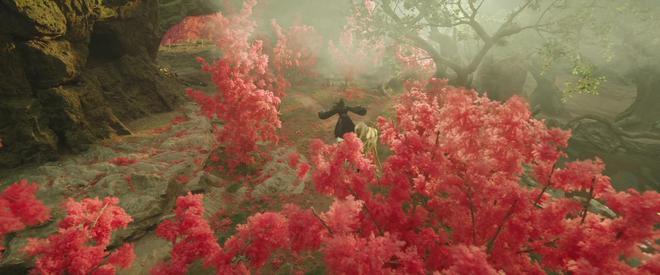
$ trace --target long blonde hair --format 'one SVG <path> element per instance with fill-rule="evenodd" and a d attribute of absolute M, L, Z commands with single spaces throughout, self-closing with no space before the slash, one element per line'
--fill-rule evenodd
<path fill-rule="evenodd" d="M 367 156 L 372 153 L 379 168 L 382 166 L 379 159 L 377 147 L 379 134 L 377 129 L 369 126 L 363 122 L 358 122 L 355 127 L 355 134 L 359 137 L 363 144 L 363 153 Z"/>

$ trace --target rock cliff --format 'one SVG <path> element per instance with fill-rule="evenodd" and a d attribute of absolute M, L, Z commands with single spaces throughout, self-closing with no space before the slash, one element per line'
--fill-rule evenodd
<path fill-rule="evenodd" d="M 158 67 L 156 60 L 160 39 L 165 31 L 186 16 L 209 13 L 219 10 L 214 0 L 56 0 L 46 1 L 24 0 L 0 0 L 0 138 L 5 146 L 0 149 L 0 169 L 56 159 L 61 153 L 85 151 L 96 140 L 115 135 L 131 134 L 125 122 L 153 113 L 171 110 L 182 99 L 183 90 L 176 80 Z"/>

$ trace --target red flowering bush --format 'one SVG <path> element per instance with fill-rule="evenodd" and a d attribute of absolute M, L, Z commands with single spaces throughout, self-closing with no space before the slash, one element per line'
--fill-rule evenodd
<path fill-rule="evenodd" d="M 288 164 L 291 169 L 296 169 L 297 171 L 297 177 L 299 180 L 303 180 L 311 167 L 308 163 L 302 162 L 300 160 L 300 156 L 297 152 L 293 152 L 288 155 Z"/>
<path fill-rule="evenodd" d="M 202 259 L 206 267 L 212 267 L 217 270 L 217 274 L 249 274 L 249 267 L 258 269 L 263 266 L 273 251 L 285 247 L 289 247 L 289 226 L 286 219 L 282 214 L 269 212 L 255 215 L 249 218 L 246 224 L 238 226 L 237 233 L 225 242 L 224 247 L 219 245 L 208 223 L 203 217 L 204 211 L 202 200 L 203 196 L 190 194 L 180 197 L 177 200 L 174 220 L 166 220 L 157 228 L 157 236 L 173 242 L 173 248 L 169 262 L 160 264 L 152 270 L 152 274 L 186 274 L 189 264 L 198 259 Z M 294 246 L 298 249 L 308 246 L 303 242 L 297 241 Z M 296 215 L 296 210 L 291 210 L 291 215 Z M 296 217 L 300 217 L 299 213 Z"/>
<path fill-rule="evenodd" d="M 608 177 L 601 174 L 604 167 L 600 161 L 581 161 L 565 163 L 560 169 L 559 161 L 569 136 L 568 132 L 546 128 L 543 123 L 532 118 L 527 105 L 519 98 L 514 98 L 503 104 L 478 96 L 476 92 L 442 86 L 443 82 L 433 81 L 427 90 L 414 89 L 402 97 L 397 109 L 397 124 L 381 118 L 379 122 L 383 141 L 394 152 L 385 163 L 382 177 L 374 179 L 372 164 L 366 159 L 351 153 L 361 144 L 352 134 L 340 145 L 317 145 L 314 178 L 319 191 L 342 198 L 350 194 L 364 202 L 359 217 L 359 236 L 366 241 L 373 236 L 389 236 L 405 244 L 394 254 L 409 251 L 428 271 L 461 272 L 485 274 L 500 270 L 510 273 L 535 273 L 588 270 L 626 273 L 644 272 L 651 261 L 640 249 L 646 243 L 653 243 L 657 235 L 653 226 L 659 222 L 660 196 L 654 192 L 639 194 L 634 191 L 618 193 L 613 190 Z M 602 201 L 618 214 L 611 219 L 592 212 L 595 199 Z M 578 199 L 548 196 L 547 190 L 560 190 L 583 195 Z M 634 256 L 645 264 L 635 269 L 619 259 Z M 524 175 L 532 176 L 538 185 L 526 186 L 521 182 Z M 403 272 L 408 264 L 397 257 L 396 271 Z M 620 205 L 636 205 L 634 214 Z M 377 186 L 380 192 L 370 191 Z"/>
<path fill-rule="evenodd" d="M 255 162 L 255 154 L 258 150 L 258 143 L 277 143 L 279 139 L 276 132 L 281 126 L 278 109 L 285 89 L 288 85 L 282 77 L 275 77 L 268 69 L 268 56 L 262 53 L 263 42 L 259 40 L 253 41 L 249 39 L 255 28 L 256 23 L 250 19 L 252 9 L 256 4 L 256 0 L 245 1 L 242 11 L 227 17 L 219 14 L 213 17 L 213 25 L 215 31 L 212 35 L 214 41 L 223 54 L 222 58 L 212 63 L 207 63 L 202 60 L 204 70 L 212 75 L 212 79 L 218 88 L 216 95 L 208 96 L 204 92 L 188 90 L 189 95 L 202 106 L 202 113 L 210 118 L 217 118 L 223 125 L 216 129 L 216 137 L 228 156 L 229 166 L 233 168 L 239 164 L 250 164 Z"/>
<path fill-rule="evenodd" d="M 176 199 L 175 220 L 167 220 L 160 224 L 156 231 L 156 235 L 173 243 L 173 248 L 171 255 L 171 259 L 167 262 L 159 264 L 151 270 L 151 274 L 186 274 L 187 269 L 190 264 L 197 259 L 211 256 L 219 252 L 220 247 L 207 221 L 203 218 L 204 210 L 202 202 L 202 195 L 195 195 L 189 194 Z"/>
<path fill-rule="evenodd" d="M 40 201 L 35 196 L 39 186 L 35 183 L 30 184 L 27 180 L 23 180 L 14 183 L 4 190 L 0 195 L 0 254 L 4 249 L 4 236 L 9 233 L 22 230 L 28 226 L 34 226 L 45 222 L 50 219 L 50 210 Z"/>
<path fill-rule="evenodd" d="M 24 249 L 29 255 L 36 257 L 35 266 L 32 272 L 39 274 L 115 274 L 117 268 L 129 268 L 135 257 L 132 244 L 125 244 L 111 253 L 107 250 L 111 240 L 111 235 L 113 231 L 124 228 L 133 220 L 118 204 L 118 198 L 108 197 L 102 201 L 98 199 L 83 199 L 80 203 L 70 199 L 64 203 L 67 215 L 59 224 L 58 233 L 50 236 L 46 239 L 29 239 L 28 245 Z"/>
<path fill-rule="evenodd" d="M 320 214 L 288 204 L 281 213 L 263 213 L 254 216 L 207 262 L 222 274 L 241 273 L 259 270 L 273 253 L 284 250 L 297 254 L 306 251 L 320 251 L 327 268 L 333 274 L 423 274 L 438 272 L 444 274 L 543 274 L 550 272 L 581 274 L 615 273 L 620 274 L 657 274 L 658 266 L 656 225 L 660 222 L 660 195 L 655 192 L 639 193 L 635 191 L 617 192 L 611 187 L 610 179 L 602 174 L 604 166 L 599 160 L 562 162 L 570 133 L 559 129 L 551 129 L 532 117 L 525 102 L 516 96 L 505 103 L 492 101 L 472 91 L 445 86 L 447 81 L 433 81 L 412 86 L 411 91 L 402 96 L 398 105 L 396 122 L 380 118 L 381 140 L 393 153 L 384 163 L 382 175 L 377 177 L 373 163 L 361 154 L 362 144 L 354 134 L 345 134 L 343 143 L 326 145 L 316 140 L 312 146 L 313 180 L 319 192 L 334 197 L 335 201 L 328 211 Z M 605 204 L 615 215 L 599 214 L 609 212 L 598 204 Z"/>

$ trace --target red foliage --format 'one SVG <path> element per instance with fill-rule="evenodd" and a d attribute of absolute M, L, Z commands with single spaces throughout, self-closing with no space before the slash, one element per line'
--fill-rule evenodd
<path fill-rule="evenodd" d="M 185 175 L 180 175 L 176 177 L 176 181 L 181 184 L 185 185 L 186 184 L 191 180 L 189 176 Z"/>
<path fill-rule="evenodd" d="M 50 210 L 40 201 L 35 196 L 39 186 L 35 183 L 30 184 L 27 180 L 22 180 L 11 185 L 0 194 L 0 242 L 4 244 L 4 235 L 13 232 L 22 230 L 28 226 L 34 226 L 43 223 L 50 219 Z M 5 249 L 0 243 L 0 253 Z"/>
<path fill-rule="evenodd" d="M 434 61 L 427 52 L 418 48 L 403 45 L 399 45 L 396 49 L 395 56 L 401 71 L 398 73 L 406 80 L 414 80 L 421 81 L 426 80 L 433 76 L 436 70 Z"/>
<path fill-rule="evenodd" d="M 108 161 L 111 163 L 117 166 L 128 166 L 137 163 L 137 160 L 126 158 L 128 157 L 118 157 Z"/>
<path fill-rule="evenodd" d="M 295 168 L 297 167 L 299 163 L 300 156 L 297 152 L 293 152 L 288 155 L 289 158 L 289 162 L 288 163 L 290 168 Z"/>
<path fill-rule="evenodd" d="M 296 253 L 298 253 L 304 250 L 315 250 L 319 248 L 325 230 L 323 226 L 315 216 L 311 210 L 302 210 L 297 205 L 289 204 L 284 207 L 283 213 L 288 220 L 288 231 L 291 250 Z"/>
<path fill-rule="evenodd" d="M 417 88 L 403 96 L 397 108 L 397 124 L 380 119 L 381 139 L 394 152 L 385 163 L 382 177 L 374 179 L 372 164 L 358 154 L 360 147 L 359 141 L 352 135 L 347 135 L 343 143 L 330 145 L 314 144 L 313 162 L 317 168 L 313 176 L 319 191 L 342 198 L 351 194 L 363 202 L 357 218 L 349 210 L 329 221 L 336 220 L 341 224 L 348 224 L 342 231 L 346 234 L 352 233 L 363 240 L 348 237 L 349 246 L 363 245 L 375 236 L 390 236 L 404 244 L 401 251 L 416 250 L 410 254 L 414 262 L 421 261 L 427 272 L 436 271 L 487 274 L 500 270 L 510 273 L 540 273 L 544 270 L 582 272 L 586 271 L 631 273 L 645 270 L 631 267 L 619 260 L 635 254 L 643 243 L 654 240 L 654 225 L 660 221 L 656 213 L 660 210 L 657 192 L 648 192 L 642 195 L 633 192 L 615 193 L 607 177 L 602 175 L 603 166 L 601 162 L 582 161 L 566 163 L 563 168 L 555 167 L 568 140 L 569 133 L 554 129 L 547 129 L 543 123 L 532 118 L 527 106 L 520 98 L 514 98 L 503 104 L 478 96 L 475 92 L 441 86 L 442 82 L 433 81 L 425 92 Z M 595 199 L 604 199 L 620 217 L 615 219 L 608 219 L 586 210 L 584 206 Z M 587 194 L 583 201 L 549 197 L 544 193 L 550 188 Z M 521 184 L 521 178 L 525 173 L 524 165 L 530 166 L 539 188 L 528 188 Z M 380 271 L 375 271 L 367 264 L 362 265 L 371 272 L 384 272 L 393 265 L 384 265 Z M 329 269 L 341 273 L 342 267 L 328 262 Z M 403 272 L 404 265 L 397 259 L 396 271 Z M 533 253 L 542 257 L 542 261 L 535 261 L 529 256 Z M 371 192 L 373 185 L 385 190 L 378 193 Z M 636 205 L 628 209 L 620 205 Z M 382 249 L 393 253 L 391 247 Z M 347 220 L 360 223 L 350 225 Z"/>
<path fill-rule="evenodd" d="M 434 82 L 429 86 L 441 89 L 424 92 L 417 90 L 404 95 L 398 107 L 398 124 L 381 119 L 382 140 L 394 151 L 385 163 L 382 177 L 375 178 L 373 164 L 361 154 L 361 144 L 354 134 L 347 134 L 343 143 L 326 145 L 318 141 L 313 144 L 314 181 L 319 191 L 337 198 L 329 210 L 320 214 L 291 205 L 285 206 L 282 214 L 267 212 L 250 217 L 213 257 L 205 256 L 204 260 L 220 274 L 241 274 L 260 269 L 277 250 L 289 250 L 296 254 L 309 250 L 322 252 L 327 267 L 332 274 L 425 274 L 435 272 L 446 274 L 477 274 L 522 273 L 543 274 L 546 270 L 581 274 L 611 272 L 625 274 L 653 274 L 657 269 L 657 259 L 639 250 L 642 245 L 650 246 L 656 235 L 654 225 L 659 223 L 660 195 L 654 192 L 639 193 L 632 191 L 617 193 L 610 187 L 608 178 L 601 175 L 602 163 L 586 161 L 570 162 L 547 173 L 544 181 L 535 173 L 531 174 L 540 183 L 535 189 L 521 185 L 521 178 L 525 173 L 524 164 L 533 168 L 559 161 L 569 133 L 554 129 L 547 129 L 543 123 L 532 118 L 525 104 L 517 97 L 503 104 L 478 96 L 475 92 L 451 88 L 440 88 L 443 82 Z M 619 216 L 613 219 L 585 210 L 585 203 L 569 198 L 553 198 L 545 194 L 548 188 L 590 192 L 585 201 L 601 199 Z M 635 258 L 643 263 L 637 268 L 627 265 L 622 259 Z M 531 253 L 542 256 L 541 260 L 533 260 Z M 282 264 L 279 257 L 274 264 Z M 382 190 L 376 193 L 374 187 Z"/>
<path fill-rule="evenodd" d="M 216 268 L 221 271 L 229 268 L 230 263 L 225 260 L 239 256 L 247 257 L 251 266 L 257 269 L 261 268 L 274 251 L 281 248 L 288 247 L 289 239 L 287 221 L 285 217 L 278 213 L 267 212 L 265 213 L 258 213 L 248 218 L 247 224 L 237 226 L 237 233 L 228 240 L 225 244 L 223 253 L 217 257 Z"/>
<path fill-rule="evenodd" d="M 219 244 L 209 223 L 204 219 L 203 195 L 188 194 L 177 199 L 174 219 L 165 221 L 158 226 L 155 234 L 173 243 L 171 258 L 151 269 L 153 274 L 185 274 L 191 262 L 199 260 L 219 274 L 248 274 L 260 271 L 274 254 L 290 251 L 295 255 L 309 251 L 320 251 L 330 274 L 542 274 L 546 272 L 580 274 L 658 274 L 660 267 L 657 251 L 657 226 L 660 222 L 660 195 L 656 192 L 615 192 L 608 177 L 603 175 L 604 165 L 599 159 L 562 163 L 570 132 L 546 127 L 543 122 L 533 118 L 526 103 L 517 96 L 504 103 L 489 100 L 473 91 L 446 86 L 446 80 L 432 79 L 426 82 L 407 82 L 408 91 L 396 105 L 396 122 L 379 117 L 380 139 L 392 152 L 377 175 L 373 162 L 362 153 L 362 143 L 352 132 L 344 136 L 344 142 L 329 145 L 317 140 L 312 143 L 313 182 L 320 193 L 335 198 L 329 210 L 321 214 L 288 204 L 280 212 L 258 213 L 248 218 L 224 244 Z M 307 33 L 306 28 L 287 34 L 275 24 L 279 44 L 274 47 L 275 73 L 269 71 L 268 56 L 263 53 L 263 42 L 250 40 L 256 25 L 249 17 L 257 0 L 248 0 L 240 11 L 228 17 L 218 14 L 206 18 L 215 27 L 204 34 L 214 40 L 223 53 L 222 59 L 210 64 L 202 61 L 218 87 L 218 93 L 210 97 L 199 91 L 188 91 L 207 117 L 219 119 L 223 125 L 216 129 L 217 139 L 230 157 L 230 166 L 254 162 L 260 143 L 277 143 L 276 129 L 280 127 L 278 108 L 288 82 L 283 78 L 284 71 L 294 68 L 311 68 L 316 61 L 312 53 L 297 41 L 294 32 Z M 107 250 L 113 231 L 127 226 L 131 219 L 119 206 L 117 198 L 107 198 L 103 201 L 88 199 L 78 203 L 70 199 L 65 205 L 68 215 L 59 225 L 59 232 L 45 240 L 31 240 L 25 250 L 37 258 L 35 273 L 114 274 L 117 268 L 128 268 L 135 257 L 130 243 L 110 254 Z M 48 210 L 33 197 L 37 188 L 22 181 L 0 195 L 0 218 L 7 221 L 0 226 L 0 235 L 48 220 Z M 371 41 L 356 38 L 356 23 L 349 20 L 337 46 L 330 42 L 330 49 L 347 82 L 380 60 L 381 47 Z M 398 56 L 404 67 L 425 66 L 427 75 L 433 67 L 419 63 L 423 52 L 413 51 Z M 311 166 L 300 162 L 298 154 L 290 154 L 289 166 L 298 168 L 298 177 L 304 178 Z M 609 216 L 597 209 L 593 202 L 603 203 L 617 215 Z M 110 161 L 116 165 L 131 165 L 135 160 L 119 158 Z M 365 0 L 364 5 L 370 15 L 376 5 L 374 1 Z M 216 225 L 223 229 L 230 224 L 225 217 Z M 279 257 L 270 261 L 275 269 L 283 263 Z M 627 264 L 634 260 L 641 264 L 634 266 Z M 196 22 L 188 27 L 197 30 Z M 273 198 L 262 198 L 267 204 Z"/>
<path fill-rule="evenodd" d="M 210 64 L 203 61 L 203 69 L 211 74 L 212 79 L 218 88 L 216 95 L 208 96 L 204 92 L 188 90 L 188 94 L 202 107 L 202 113 L 210 118 L 218 118 L 222 123 L 222 127 L 216 128 L 216 137 L 228 156 L 232 156 L 227 160 L 231 168 L 241 164 L 249 164 L 254 163 L 259 143 L 277 143 L 279 139 L 275 131 L 281 127 L 278 109 L 281 97 L 287 84 L 283 82 L 281 77 L 274 77 L 268 70 L 268 56 L 262 53 L 262 41 L 250 41 L 250 36 L 255 28 L 255 22 L 249 18 L 256 1 L 252 0 L 245 2 L 243 9 L 239 13 L 226 17 L 218 15 L 213 18 L 216 31 L 213 35 L 213 39 L 224 55 L 221 59 Z"/>
<path fill-rule="evenodd" d="M 212 25 L 213 19 L 217 14 L 210 14 L 212 15 L 198 16 L 192 16 L 184 18 L 181 22 L 172 27 L 166 32 L 161 40 L 161 45 L 168 45 L 194 41 L 211 39 L 213 24 Z"/>
<path fill-rule="evenodd" d="M 125 269 L 130 267 L 134 261 L 136 257 L 133 246 L 132 244 L 124 244 L 124 245 L 111 254 L 108 258 L 108 263 L 113 266 Z"/>
<path fill-rule="evenodd" d="M 457 245 L 450 250 L 448 255 L 451 259 L 452 264 L 447 269 L 443 270 L 443 274 L 451 275 L 472 274 L 495 275 L 500 274 L 488 264 L 487 255 L 483 250 L 478 247 L 470 247 L 463 245 Z"/>
<path fill-rule="evenodd" d="M 204 211 L 202 200 L 202 195 L 194 195 L 190 194 L 177 198 L 176 216 L 174 221 L 168 220 L 159 225 L 156 233 L 160 237 L 172 242 L 174 247 L 169 262 L 160 264 L 152 270 L 152 274 L 185 274 L 190 263 L 198 259 L 202 259 L 207 267 L 214 267 L 219 274 L 246 274 L 248 270 L 247 261 L 251 267 L 258 269 L 263 266 L 272 253 L 277 249 L 289 246 L 289 227 L 286 219 L 283 215 L 269 212 L 255 215 L 249 218 L 247 224 L 239 225 L 236 235 L 227 240 L 223 248 L 219 245 L 208 223 L 203 217 Z"/>
<path fill-rule="evenodd" d="M 359 216 L 364 202 L 358 200 L 356 201 L 353 196 L 348 195 L 346 199 L 336 200 L 331 206 L 328 212 L 323 214 L 321 217 L 332 232 L 338 234 L 347 234 L 358 230 L 360 225 L 359 220 Z"/>
<path fill-rule="evenodd" d="M 603 194 L 610 193 L 613 191 L 608 178 L 602 174 L 605 168 L 604 164 L 601 160 L 597 159 L 594 161 L 590 160 L 582 161 L 576 161 L 567 163 L 565 169 L 557 169 L 553 174 L 550 183 L 552 187 L 568 192 L 574 191 L 589 190 L 594 198 L 599 197 Z"/>
<path fill-rule="evenodd" d="M 328 212 L 318 214 L 313 210 L 304 210 L 294 205 L 286 205 L 280 213 L 266 212 L 251 216 L 221 247 L 204 217 L 202 194 L 178 197 L 174 220 L 167 220 L 157 228 L 157 235 L 173 243 L 172 258 L 151 270 L 155 274 L 185 274 L 189 265 L 199 259 L 219 274 L 247 274 L 260 271 L 274 254 L 289 251 L 296 255 L 310 251 L 320 251 L 331 274 L 498 274 L 502 272 L 516 274 L 543 274 L 547 272 L 582 274 L 614 273 L 619 274 L 655 274 L 658 270 L 658 256 L 648 252 L 657 250 L 657 233 L 655 226 L 660 223 L 660 194 L 653 192 L 615 192 L 607 176 L 602 175 L 605 166 L 600 160 L 567 162 L 559 165 L 571 133 L 557 129 L 548 129 L 542 121 L 535 120 L 522 99 L 515 97 L 504 103 L 492 101 L 472 91 L 445 86 L 447 81 L 432 80 L 427 83 L 408 83 L 411 90 L 399 98 L 396 123 L 379 118 L 381 140 L 393 152 L 384 163 L 382 173 L 377 175 L 374 164 L 362 154 L 362 143 L 353 133 L 345 135 L 342 143 L 326 145 L 317 140 L 312 143 L 313 180 L 318 191 L 335 199 Z M 130 244 L 111 254 L 106 251 L 112 231 L 125 227 L 132 220 L 117 204 L 117 198 L 107 198 L 103 201 L 88 199 L 78 203 L 70 199 L 65 205 L 68 215 L 59 225 L 59 232 L 45 240 L 30 240 L 26 252 L 37 257 L 35 273 L 114 274 L 117 268 L 129 266 L 134 256 Z M 3 218 L 11 221 L 3 224 L 3 232 L 18 230 L 21 226 L 43 222 L 48 216 L 41 207 L 33 208 L 35 187 L 23 181 L 4 192 L 0 199 Z M 305 171 L 310 168 L 300 161 L 298 154 L 290 154 L 289 164 Z M 612 217 L 594 209 L 593 201 L 603 203 L 617 215 Z M 279 256 L 271 261 L 273 267 L 281 266 L 283 259 Z M 550 190 L 561 191 L 567 196 L 549 196 Z M 640 262 L 637 266 L 628 265 L 633 260 Z"/>
<path fill-rule="evenodd" d="M 310 165 L 306 163 L 302 163 L 298 168 L 297 177 L 301 180 L 303 180 L 309 171 L 311 167 Z"/>
<path fill-rule="evenodd" d="M 171 254 L 171 258 L 168 262 L 160 263 L 151 270 L 151 274 L 186 274 L 187 269 L 190 264 L 197 259 L 204 259 L 207 263 L 211 256 L 217 254 L 221 249 L 208 223 L 203 217 L 204 211 L 202 199 L 203 195 L 194 195 L 190 193 L 186 196 L 179 197 L 176 202 L 175 221 L 167 220 L 160 224 L 155 233 L 162 238 L 172 242 L 173 248 Z"/>
<path fill-rule="evenodd" d="M 300 162 L 300 156 L 297 152 L 293 152 L 288 155 L 288 163 L 289 167 L 293 169 L 297 169 L 297 178 L 301 180 L 303 180 L 311 167 L 308 163 Z"/>
<path fill-rule="evenodd" d="M 113 231 L 124 228 L 133 220 L 118 204 L 118 198 L 108 197 L 102 201 L 97 199 L 84 199 L 79 203 L 70 198 L 64 205 L 67 215 L 59 224 L 58 233 L 50 236 L 46 239 L 29 239 L 25 251 L 32 256 L 36 256 L 35 265 L 33 272 L 39 274 L 115 274 L 117 268 L 128 268 L 135 257 L 132 244 L 126 244 L 111 254 L 106 250 L 111 240 L 111 235 Z"/>
<path fill-rule="evenodd" d="M 349 134 L 344 136 L 344 142 L 337 144 L 329 145 L 325 145 L 319 140 L 314 140 L 311 147 L 312 153 L 312 162 L 315 166 L 316 170 L 312 175 L 317 191 L 324 194 L 334 196 L 340 198 L 344 198 L 349 195 L 367 195 L 366 185 L 374 180 L 375 176 L 375 171 L 370 161 L 362 153 L 362 144 L 354 134 Z M 362 171 L 359 174 L 354 172 L 358 170 Z"/>

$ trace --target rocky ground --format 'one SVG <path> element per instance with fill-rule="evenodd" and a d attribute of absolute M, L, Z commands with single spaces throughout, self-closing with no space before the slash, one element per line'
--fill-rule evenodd
<path fill-rule="evenodd" d="M 122 206 L 134 219 L 129 228 L 116 235 L 117 240 L 128 239 L 137 239 L 153 228 L 163 214 L 171 209 L 175 197 L 188 191 L 194 191 L 208 181 L 208 175 L 201 172 L 202 166 L 213 148 L 213 138 L 210 124 L 207 119 L 197 115 L 195 107 L 189 104 L 180 110 L 181 116 L 177 116 L 172 123 L 166 125 L 160 130 L 147 129 L 137 132 L 132 136 L 107 141 L 102 144 L 93 146 L 90 150 L 80 155 L 67 157 L 63 160 L 17 171 L 10 175 L 2 175 L 4 184 L 24 179 L 41 184 L 38 197 L 54 210 L 52 222 L 42 227 L 26 230 L 8 238 L 9 243 L 2 265 L 21 264 L 24 260 L 19 250 L 29 237 L 44 237 L 56 231 L 57 222 L 64 216 L 58 205 L 68 197 L 76 198 L 118 196 Z"/>
<path fill-rule="evenodd" d="M 198 107 L 192 103 L 187 103 L 172 112 L 158 114 L 134 121 L 127 126 L 134 134 L 103 140 L 84 153 L 66 156 L 58 161 L 16 169 L 0 171 L 0 191 L 13 182 L 23 179 L 39 183 L 40 189 L 37 195 L 53 212 L 51 221 L 41 226 L 10 234 L 5 240 L 7 248 L 0 262 L 0 274 L 21 274 L 26 272 L 27 260 L 21 249 L 26 243 L 28 238 L 43 238 L 56 232 L 58 222 L 65 216 L 60 204 L 68 197 L 76 199 L 112 196 L 119 197 L 121 206 L 134 218 L 128 228 L 114 234 L 114 244 L 125 242 L 134 242 L 138 257 L 132 268 L 121 274 L 147 274 L 150 267 L 167 257 L 171 248 L 170 244 L 156 237 L 153 231 L 162 220 L 170 218 L 176 197 L 191 192 L 205 194 L 205 204 L 208 218 L 212 220 L 219 209 L 226 209 L 230 205 L 241 205 L 247 193 L 248 188 L 239 177 L 228 177 L 217 171 L 211 172 L 207 167 L 213 165 L 209 157 L 214 151 L 214 139 L 211 122 L 198 114 Z M 263 163 L 260 168 L 260 185 L 249 192 L 249 197 L 256 201 L 282 194 L 301 194 L 306 185 L 296 179 L 296 172 L 283 160 L 296 148 L 283 146 L 272 152 L 273 160 Z M 207 75 L 200 72 L 194 60 L 195 56 L 209 54 L 207 46 L 194 45 L 182 50 L 188 54 L 181 54 L 182 48 L 163 49 L 161 61 L 164 70 L 175 75 L 182 83 L 197 89 L 213 90 Z M 232 223 L 241 223 L 252 212 L 268 205 L 264 204 L 254 208 L 232 209 Z"/>

